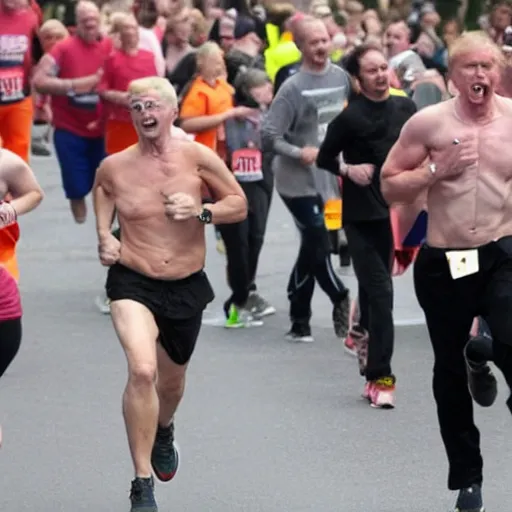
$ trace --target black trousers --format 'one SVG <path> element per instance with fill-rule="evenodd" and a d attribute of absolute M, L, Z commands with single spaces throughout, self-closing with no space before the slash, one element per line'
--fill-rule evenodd
<path fill-rule="evenodd" d="M 455 490 L 467 487 L 474 483 L 481 484 L 483 463 L 480 448 L 480 435 L 473 418 L 473 403 L 468 390 L 466 369 L 463 352 L 473 320 L 476 316 L 482 316 L 489 326 L 493 339 L 494 362 L 503 373 L 508 385 L 512 388 L 512 250 L 508 248 L 512 237 L 478 247 L 479 271 L 475 274 L 457 279 L 452 279 L 446 256 L 446 250 L 424 246 L 420 251 L 414 266 L 414 281 L 417 298 L 424 312 L 435 357 L 433 377 L 433 390 L 436 403 L 441 434 L 447 453 L 449 465 L 448 488 Z"/>
<path fill-rule="evenodd" d="M 21 318 L 10 320 L 0 321 L 0 377 L 4 374 L 8 367 L 15 357 L 20 347 L 22 335 L 22 327 Z"/>
<path fill-rule="evenodd" d="M 227 308 L 232 302 L 237 306 L 244 306 L 248 298 L 250 291 L 256 290 L 255 282 L 260 253 L 263 246 L 268 216 L 271 203 L 272 191 L 264 187 L 259 183 L 248 183 L 242 185 L 248 201 L 248 217 L 240 223 L 218 225 L 226 249 L 228 281 L 232 294 L 226 303 Z"/>
<path fill-rule="evenodd" d="M 393 250 L 393 238 L 389 219 L 367 221 L 346 224 L 344 227 L 353 266 L 358 282 L 360 317 L 359 325 L 368 331 L 369 335 L 368 360 L 366 371 L 366 379 L 370 381 L 392 375 L 391 365 L 394 343 L 393 298 L 393 289 L 391 273 L 391 266 Z"/>
<path fill-rule="evenodd" d="M 308 324 L 312 315 L 311 304 L 316 280 L 334 305 L 347 297 L 348 291 L 333 269 L 331 262 L 329 236 L 325 225 L 322 200 L 320 196 L 289 197 L 281 196 L 292 216 L 301 236 L 301 241 L 298 256 L 290 276 L 287 290 L 290 303 L 290 317 L 293 322 Z"/>

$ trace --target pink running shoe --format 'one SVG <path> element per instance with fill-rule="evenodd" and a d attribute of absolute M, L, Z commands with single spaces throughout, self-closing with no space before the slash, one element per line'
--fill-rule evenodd
<path fill-rule="evenodd" d="M 367 393 L 371 406 L 375 408 L 391 409 L 395 407 L 395 381 L 394 377 L 384 377 L 367 383 L 368 389 L 365 388 L 365 393 Z"/>

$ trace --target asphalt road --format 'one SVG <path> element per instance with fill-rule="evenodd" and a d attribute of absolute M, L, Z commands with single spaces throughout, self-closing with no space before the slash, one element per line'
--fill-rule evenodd
<path fill-rule="evenodd" d="M 177 435 L 182 451 L 182 468 L 173 483 L 156 486 L 161 511 L 203 512 L 444 512 L 452 506 L 455 497 L 446 490 L 446 463 L 431 396 L 432 355 L 424 326 L 398 327 L 394 368 L 398 377 L 397 408 L 393 411 L 373 410 L 359 396 L 363 386 L 354 360 L 345 354 L 330 328 L 330 305 L 319 289 L 315 297 L 313 325 L 316 342 L 310 345 L 291 345 L 282 339 L 288 324 L 285 286 L 299 241 L 288 215 L 277 197 L 273 206 L 267 242 L 261 259 L 260 290 L 279 310 L 262 328 L 228 332 L 215 325 L 226 290 L 223 257 L 216 253 L 213 232 L 208 233 L 209 254 L 207 268 L 218 297 L 205 316 L 205 324 L 190 370 L 185 398 L 177 416 Z M 0 384 L 0 419 L 4 432 L 4 445 L 0 451 L 0 512 L 121 512 L 129 510 L 128 496 L 132 472 L 121 414 L 121 396 L 126 376 L 126 364 L 108 317 L 100 315 L 94 305 L 95 296 L 101 291 L 105 273 L 97 261 L 93 219 L 83 226 L 74 226 L 61 190 L 58 168 L 54 159 L 34 159 L 34 169 L 47 194 L 42 207 L 22 220 L 23 237 L 20 246 L 25 333 L 21 352 Z M 512 422 L 504 404 L 506 393 L 501 379 L 498 403 L 490 410 L 476 411 L 482 432 L 487 481 L 484 491 L 489 512 L 506 511 L 512 502 L 512 460 L 508 449 Z M 416 323 L 420 316 L 408 275 L 397 281 L 397 318 L 401 324 Z M 354 280 L 348 271 L 347 282 L 353 289 Z"/>

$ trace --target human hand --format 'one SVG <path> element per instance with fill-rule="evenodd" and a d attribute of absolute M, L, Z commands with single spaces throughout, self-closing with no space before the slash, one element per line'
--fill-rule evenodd
<path fill-rule="evenodd" d="M 179 221 L 187 220 L 196 217 L 200 214 L 201 209 L 196 202 L 196 200 L 190 194 L 179 192 L 171 195 L 167 195 L 161 192 L 165 199 L 164 202 L 166 215 L 174 220 Z"/>
<path fill-rule="evenodd" d="M 312 165 L 316 162 L 319 150 L 318 148 L 310 146 L 306 146 L 301 150 L 301 154 L 300 158 L 303 164 L 308 165 Z"/>
<path fill-rule="evenodd" d="M 232 118 L 246 118 L 250 116 L 255 114 L 258 110 L 249 107 L 243 106 L 237 106 L 239 107 L 234 107 L 229 113 Z"/>
<path fill-rule="evenodd" d="M 96 73 L 85 77 L 79 77 L 73 85 L 73 92 L 76 94 L 85 94 L 93 91 L 100 82 L 103 75 L 103 69 L 100 68 Z"/>
<path fill-rule="evenodd" d="M 470 166 L 476 163 L 478 159 L 477 144 L 473 136 L 463 138 L 454 138 L 451 143 L 438 150 L 431 150 L 430 155 L 430 160 L 435 166 L 435 173 L 434 175 L 436 179 L 445 179 L 457 176 L 467 169 Z"/>
<path fill-rule="evenodd" d="M 371 164 L 359 164 L 357 165 L 348 165 L 346 175 L 349 179 L 355 183 L 360 186 L 367 186 L 371 183 L 375 169 L 375 166 Z"/>
<path fill-rule="evenodd" d="M 11 225 L 15 223 L 17 219 L 17 212 L 11 204 L 7 202 L 0 201 L 0 228 L 3 228 L 7 226 Z"/>
<path fill-rule="evenodd" d="M 105 266 L 111 266 L 118 262 L 120 258 L 121 242 L 110 233 L 109 234 L 101 238 L 98 247 L 99 258 L 102 265 Z"/>

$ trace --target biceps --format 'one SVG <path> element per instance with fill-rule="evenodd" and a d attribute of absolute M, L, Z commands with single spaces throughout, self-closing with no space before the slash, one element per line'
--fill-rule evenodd
<path fill-rule="evenodd" d="M 404 171 L 411 171 L 421 166 L 428 157 L 428 152 L 424 144 L 420 142 L 406 144 L 402 141 L 398 140 L 390 151 L 382 169 L 381 176 L 384 178 L 388 178 L 398 174 Z"/>
<path fill-rule="evenodd" d="M 22 196 L 31 192 L 37 191 L 41 191 L 39 184 L 38 184 L 34 175 L 31 170 L 27 167 L 28 168 L 20 169 L 17 173 L 9 187 L 9 191 L 10 191 L 14 198 L 18 198 Z"/>

